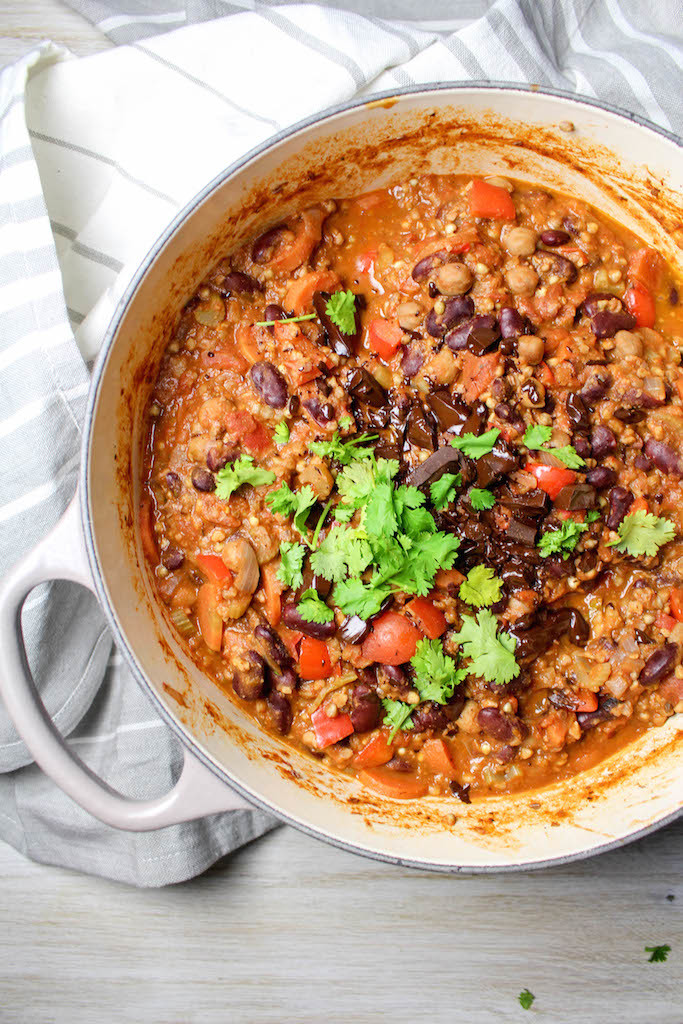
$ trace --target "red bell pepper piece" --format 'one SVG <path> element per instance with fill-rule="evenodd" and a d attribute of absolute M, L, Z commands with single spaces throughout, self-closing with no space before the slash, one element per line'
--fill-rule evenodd
<path fill-rule="evenodd" d="M 345 738 L 355 732 L 350 716 L 346 714 L 338 714 L 330 719 L 322 705 L 311 716 L 311 720 L 315 734 L 317 747 L 323 749 Z"/>
<path fill-rule="evenodd" d="M 575 482 L 577 477 L 575 472 L 564 467 L 549 466 L 539 463 L 527 463 L 526 470 L 534 475 L 540 488 L 554 501 L 562 488 Z"/>
<path fill-rule="evenodd" d="M 516 216 L 515 206 L 509 193 L 504 189 L 479 179 L 475 179 L 472 184 L 470 195 L 470 213 L 474 217 L 493 219 L 514 220 Z"/>
<path fill-rule="evenodd" d="M 299 673 L 302 679 L 326 679 L 332 674 L 332 666 L 328 648 L 325 642 L 312 637 L 304 636 L 301 641 L 299 652 Z"/>

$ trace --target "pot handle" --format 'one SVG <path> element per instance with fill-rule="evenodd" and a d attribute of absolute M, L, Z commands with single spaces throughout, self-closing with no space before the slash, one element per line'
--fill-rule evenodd
<path fill-rule="evenodd" d="M 20 735 L 37 763 L 52 780 L 79 805 L 100 820 L 113 827 L 133 831 L 148 831 L 223 811 L 254 808 L 231 789 L 195 756 L 185 749 L 183 770 L 175 786 L 161 798 L 144 801 L 129 799 L 115 791 L 89 769 L 67 745 L 47 713 L 29 670 L 21 630 L 21 612 L 24 601 L 36 585 L 54 579 L 64 579 L 78 583 L 96 592 L 80 525 L 80 502 L 78 490 L 67 510 L 51 532 L 10 571 L 0 587 L 0 695 Z"/>

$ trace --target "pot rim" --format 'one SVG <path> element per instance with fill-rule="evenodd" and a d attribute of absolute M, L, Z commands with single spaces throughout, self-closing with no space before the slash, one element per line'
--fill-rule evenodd
<path fill-rule="evenodd" d="M 139 285 L 161 250 L 186 219 L 226 180 L 252 161 L 299 132 L 349 111 L 389 99 L 452 92 L 506 92 L 545 96 L 566 101 L 568 105 L 577 105 L 607 112 L 655 133 L 683 149 L 683 138 L 638 115 L 613 104 L 549 86 L 538 87 L 515 83 L 477 80 L 469 82 L 441 82 L 396 88 L 345 101 L 313 114 L 278 132 L 251 149 L 214 177 L 186 203 L 152 244 L 129 281 L 114 310 L 93 367 L 83 430 L 84 437 L 79 472 L 81 525 L 97 597 L 116 644 L 138 684 L 142 686 L 163 721 L 206 767 L 253 805 L 310 836 L 339 848 L 377 861 L 444 874 L 478 875 L 529 871 L 567 864 L 619 848 L 648 835 L 677 820 L 683 813 L 683 806 L 639 830 L 587 849 L 542 860 L 494 865 L 459 865 L 448 862 L 399 857 L 342 839 L 280 810 L 246 786 L 204 752 L 189 729 L 173 715 L 150 683 L 120 629 L 116 614 L 108 599 L 96 550 L 89 508 L 91 498 L 88 471 L 92 438 L 92 426 L 102 384 L 105 377 L 109 351 L 121 321 Z"/>

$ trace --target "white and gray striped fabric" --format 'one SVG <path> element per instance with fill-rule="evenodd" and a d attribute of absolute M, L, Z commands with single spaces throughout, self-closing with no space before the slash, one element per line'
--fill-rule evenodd
<path fill-rule="evenodd" d="M 531 0 L 421 0 L 418 22 L 408 1 L 352 0 L 345 11 L 319 5 L 218 0 L 157 3 L 140 0 L 71 0 L 71 4 L 122 46 L 80 61 L 48 43 L 0 73 L 0 468 L 0 570 L 9 566 L 56 522 L 74 489 L 88 371 L 115 303 L 139 257 L 187 200 L 225 166 L 274 132 L 322 108 L 359 94 L 432 81 L 485 79 L 531 82 L 573 90 L 632 110 L 680 134 L 683 43 L 678 4 L 644 5 L 638 0 L 579 0 L 541 4 Z M 76 588 L 58 582 L 35 591 L 25 608 L 24 625 L 32 668 L 51 713 L 78 753 L 114 787 L 138 797 L 161 793 L 177 775 L 180 757 L 176 743 L 155 715 L 116 654 L 94 601 Z M 262 812 L 237 812 L 148 835 L 117 834 L 80 811 L 37 770 L 4 714 L 0 710 L 0 836 L 32 858 L 143 885 L 160 885 L 186 879 L 274 824 Z M 176 135 L 180 125 L 190 134 L 191 156 L 186 157 Z"/>

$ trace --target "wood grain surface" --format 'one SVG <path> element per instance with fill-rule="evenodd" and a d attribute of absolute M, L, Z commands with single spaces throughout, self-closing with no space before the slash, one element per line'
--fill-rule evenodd
<path fill-rule="evenodd" d="M 227 1024 L 373 1024 L 390 1020 L 394 1024 L 497 1024 L 520 1021 L 565 1024 L 683 1024 L 683 820 L 645 840 L 599 858 L 540 873 L 456 878 L 404 870 L 346 854 L 284 827 L 245 848 L 193 882 L 162 890 L 138 890 L 32 863 L 0 843 L 0 1021 L 4 1024 Z M 110 45 L 90 25 L 56 0 L 4 2 L 0 2 L 0 66 L 47 37 L 81 54 L 95 53 Z M 673 949 L 666 964 L 649 964 L 643 947 L 667 942 Z M 526 987 L 537 997 L 530 1012 L 521 1009 L 516 996 Z"/>

